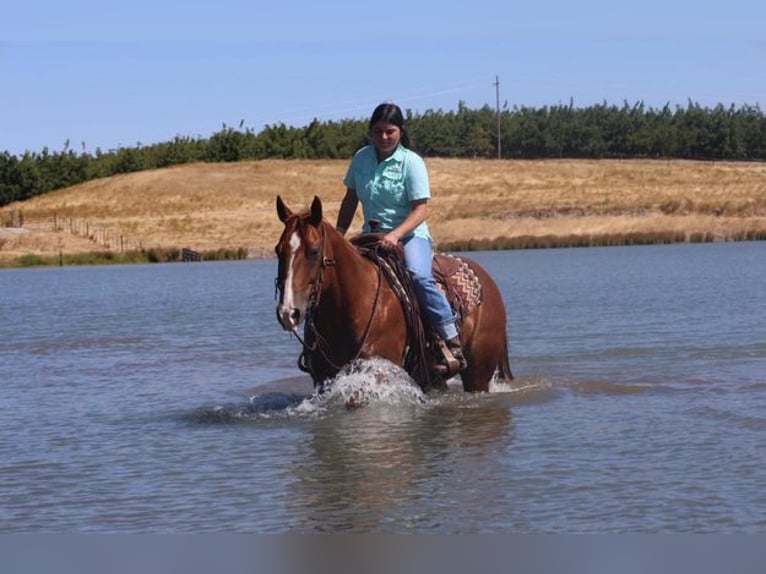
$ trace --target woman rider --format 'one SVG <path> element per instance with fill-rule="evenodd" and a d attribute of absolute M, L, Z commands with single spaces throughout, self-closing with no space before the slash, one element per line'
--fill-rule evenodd
<path fill-rule="evenodd" d="M 411 274 L 420 306 L 428 323 L 444 341 L 458 364 L 458 371 L 463 370 L 466 365 L 458 334 L 455 316 L 444 294 L 437 287 L 432 272 L 432 245 L 428 227 L 426 222 L 430 192 L 428 173 L 423 159 L 409 148 L 409 140 L 401 108 L 391 103 L 382 103 L 375 108 L 369 122 L 369 134 L 372 144 L 359 149 L 353 157 L 344 180 L 346 191 L 339 211 L 336 228 L 340 233 L 345 234 L 361 200 L 365 222 L 363 232 L 377 231 L 384 234 L 381 240 L 383 246 L 394 247 L 399 243 L 403 244 L 406 265 Z M 457 373 L 446 364 L 436 366 L 441 373 L 450 376 Z"/>

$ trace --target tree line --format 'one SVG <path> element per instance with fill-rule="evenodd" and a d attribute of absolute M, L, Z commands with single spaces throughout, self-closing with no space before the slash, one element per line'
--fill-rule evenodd
<path fill-rule="evenodd" d="M 577 109 L 572 103 L 540 107 L 506 107 L 499 112 L 486 105 L 479 109 L 470 109 L 461 101 L 455 111 L 432 110 L 417 114 L 407 109 L 407 123 L 413 149 L 425 157 L 495 158 L 499 152 L 504 159 L 578 158 L 637 158 L 756 161 L 766 160 L 766 118 L 758 105 L 704 107 L 690 100 L 686 106 L 650 108 L 641 102 L 619 106 L 602 104 Z M 258 132 L 250 128 L 224 126 L 208 138 L 176 136 L 172 141 L 115 150 L 77 153 L 66 145 L 63 151 L 26 152 L 21 156 L 0 152 L 0 206 L 97 178 L 194 162 L 229 162 L 270 158 L 293 159 L 329 159 L 350 158 L 356 150 L 367 143 L 367 119 L 353 119 L 321 122 L 316 119 L 306 126 L 294 127 L 280 123 L 266 126 Z"/>

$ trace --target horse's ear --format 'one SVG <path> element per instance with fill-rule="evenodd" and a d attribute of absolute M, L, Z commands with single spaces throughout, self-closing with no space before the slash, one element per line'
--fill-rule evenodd
<path fill-rule="evenodd" d="M 315 226 L 320 224 L 322 220 L 322 206 L 321 201 L 318 196 L 315 196 L 312 202 L 311 207 L 310 223 Z"/>
<path fill-rule="evenodd" d="M 285 205 L 280 195 L 278 195 L 276 199 L 276 208 L 279 218 L 281 222 L 285 223 L 288 218 L 293 214 L 291 210 Z"/>

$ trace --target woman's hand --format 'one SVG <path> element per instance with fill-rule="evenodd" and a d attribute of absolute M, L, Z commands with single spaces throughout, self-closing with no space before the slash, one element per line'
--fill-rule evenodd
<path fill-rule="evenodd" d="M 395 231 L 390 231 L 381 238 L 380 242 L 385 248 L 395 249 L 398 245 L 401 238 Z"/>

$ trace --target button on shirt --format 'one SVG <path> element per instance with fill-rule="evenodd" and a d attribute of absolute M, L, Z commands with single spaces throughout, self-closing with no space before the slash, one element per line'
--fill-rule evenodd
<path fill-rule="evenodd" d="M 430 198 L 430 191 L 428 175 L 423 158 L 400 144 L 393 154 L 381 162 L 378 162 L 375 146 L 370 145 L 361 149 L 354 155 L 343 182 L 346 187 L 354 190 L 362 204 L 364 219 L 363 232 L 370 232 L 369 221 L 376 220 L 380 222 L 380 229 L 386 231 L 393 230 L 403 222 L 412 210 L 411 202 Z M 407 239 L 413 235 L 424 238 L 431 239 L 425 220 L 403 239 Z"/>

